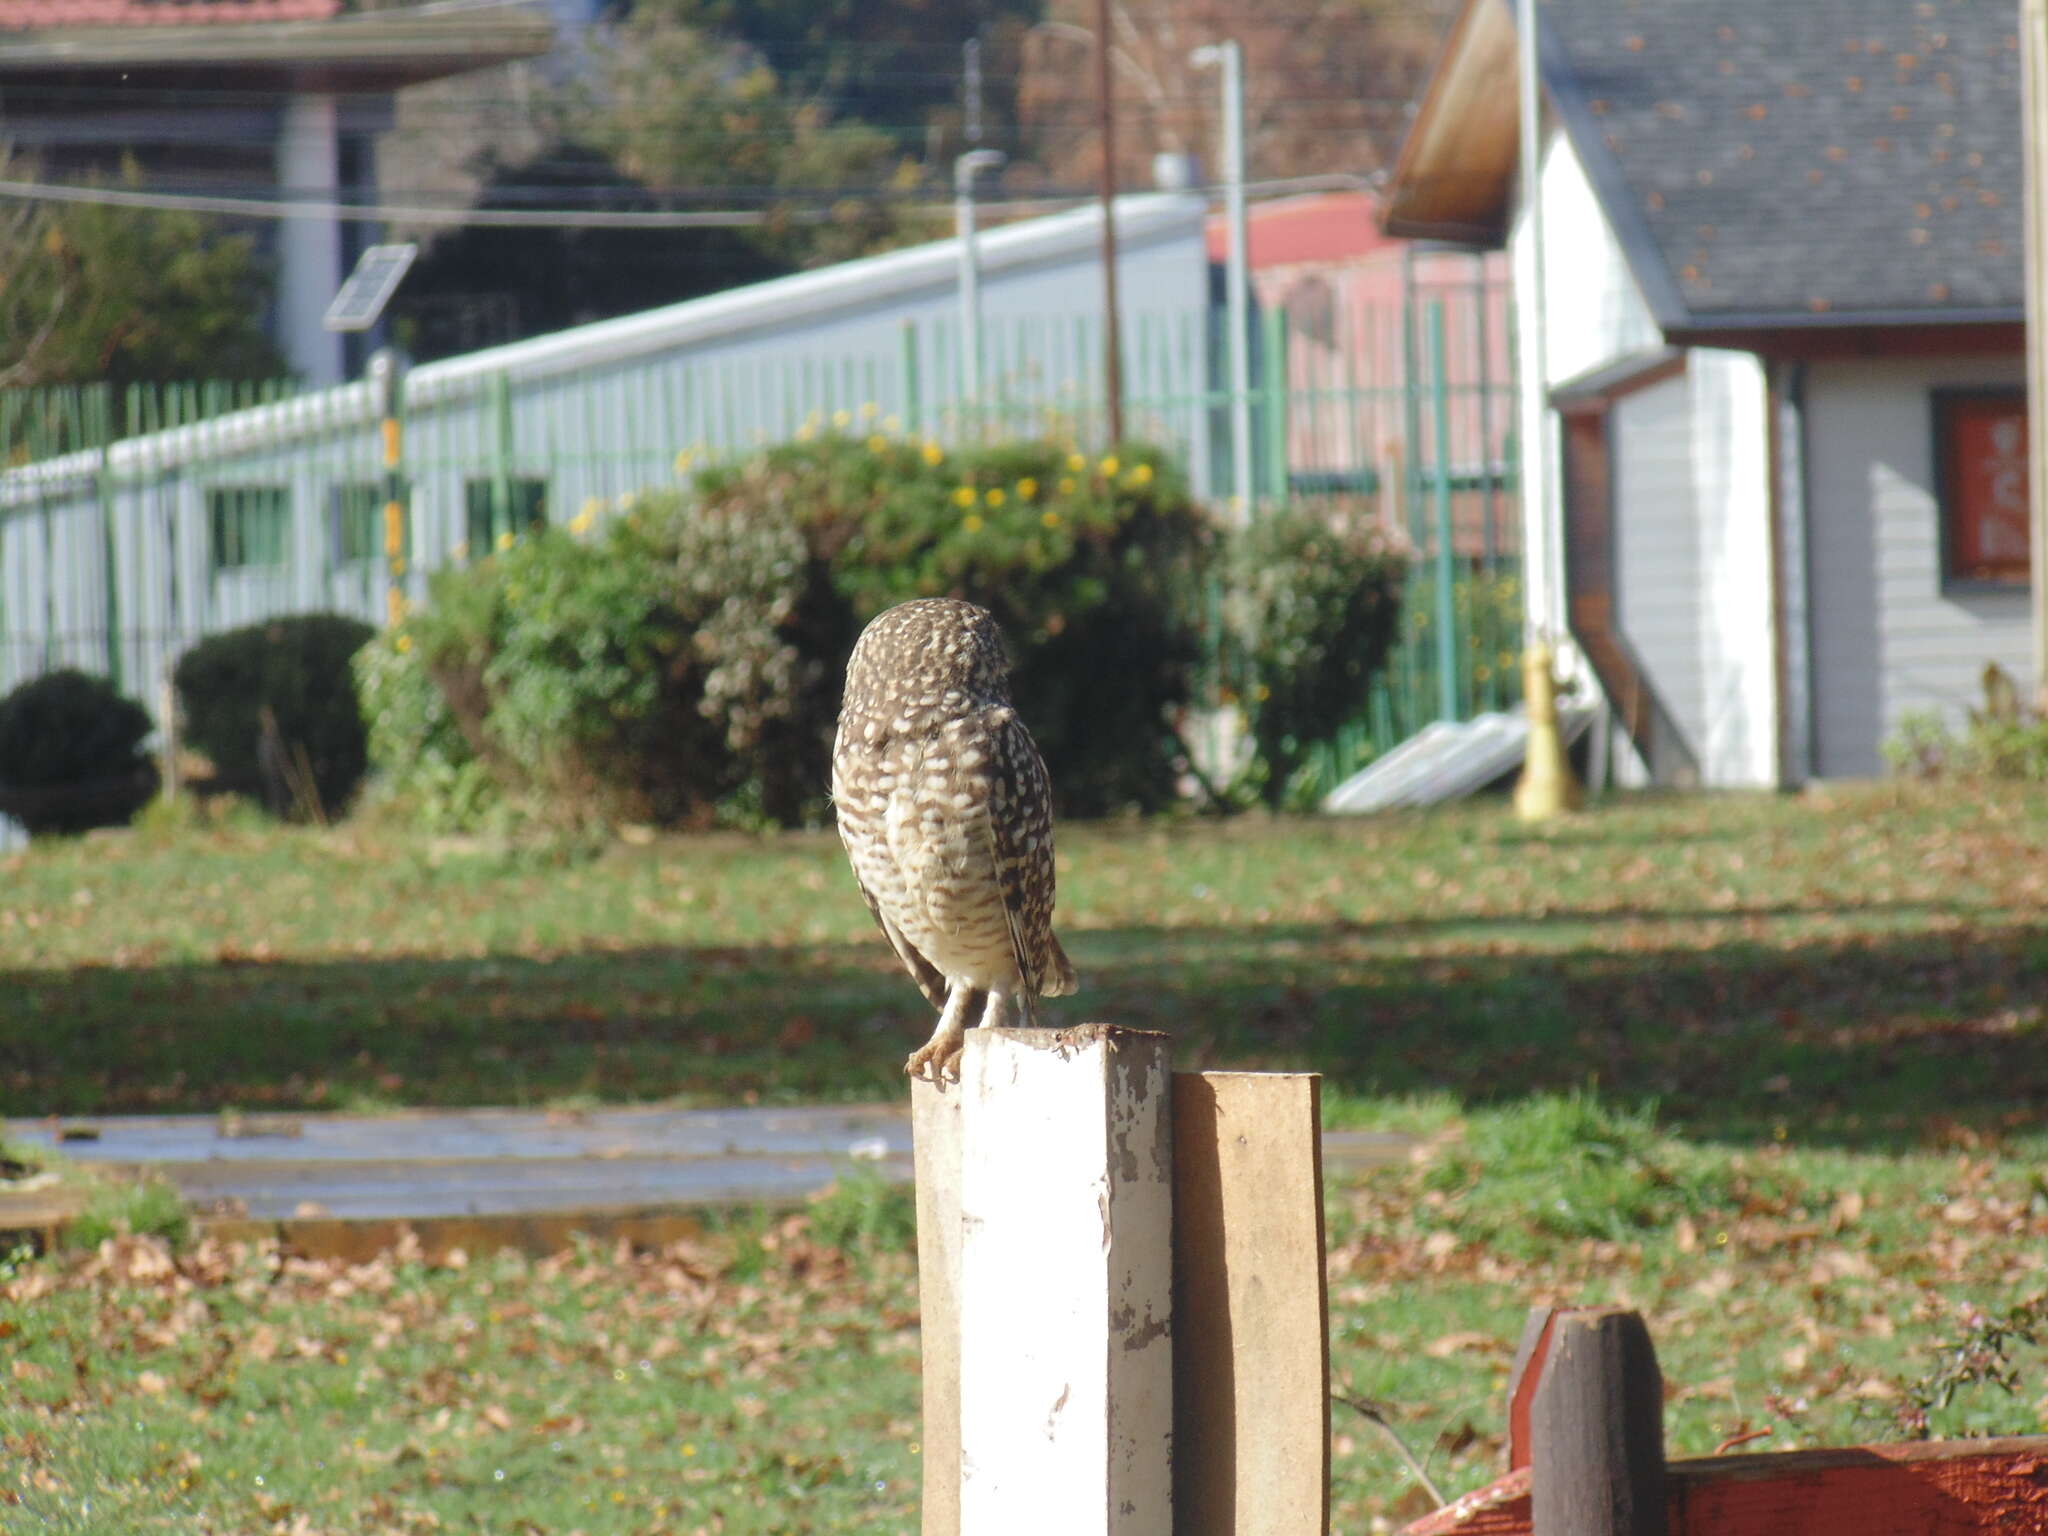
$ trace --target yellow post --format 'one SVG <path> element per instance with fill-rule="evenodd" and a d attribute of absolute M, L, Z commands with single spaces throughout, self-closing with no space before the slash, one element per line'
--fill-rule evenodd
<path fill-rule="evenodd" d="M 1528 822 L 1551 820 L 1581 805 L 1582 792 L 1566 755 L 1558 720 L 1552 648 L 1539 640 L 1524 653 L 1524 689 L 1528 731 L 1524 769 L 1514 791 L 1513 802 L 1517 817 Z"/>
<path fill-rule="evenodd" d="M 402 426 L 398 408 L 398 364 L 396 355 L 387 349 L 379 351 L 371 360 L 370 375 L 378 396 L 384 500 L 382 514 L 387 577 L 387 622 L 394 627 L 403 621 L 406 611 L 403 581 L 406 569 L 406 538 L 402 470 Z"/>

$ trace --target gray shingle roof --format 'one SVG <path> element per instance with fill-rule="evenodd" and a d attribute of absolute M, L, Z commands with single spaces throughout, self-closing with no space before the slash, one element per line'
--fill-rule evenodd
<path fill-rule="evenodd" d="M 1546 85 L 1661 320 L 1668 326 L 1737 326 L 1752 322 L 2019 318 L 2023 305 L 2021 73 L 2015 0 L 1543 0 Z"/>

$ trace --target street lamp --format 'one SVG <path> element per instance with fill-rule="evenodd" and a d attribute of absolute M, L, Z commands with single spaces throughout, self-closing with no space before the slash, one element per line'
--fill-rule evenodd
<path fill-rule="evenodd" d="M 956 229 L 959 249 L 959 292 L 962 344 L 963 401 L 970 405 L 978 403 L 981 394 L 983 363 L 975 194 L 975 180 L 980 171 L 997 169 L 1005 163 L 1006 155 L 996 150 L 975 149 L 955 157 L 954 168 Z"/>
<path fill-rule="evenodd" d="M 1220 67 L 1223 102 L 1223 164 L 1228 232 L 1226 287 L 1231 397 L 1230 401 L 1234 515 L 1241 519 L 1249 518 L 1252 500 L 1252 433 L 1250 403 L 1248 225 L 1245 197 L 1244 108 L 1242 49 L 1234 39 L 1197 48 L 1189 57 L 1195 67 Z"/>

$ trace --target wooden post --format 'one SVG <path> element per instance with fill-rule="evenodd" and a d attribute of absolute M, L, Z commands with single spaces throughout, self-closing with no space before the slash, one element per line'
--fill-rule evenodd
<path fill-rule="evenodd" d="M 922 1536 L 960 1536 L 960 1411 L 959 1382 L 960 1327 L 961 1093 L 957 1085 L 913 1079 L 911 1092 L 922 1355 Z"/>
<path fill-rule="evenodd" d="M 960 1423 L 962 1529 L 966 1536 L 1170 1536 L 1172 1525 L 1171 1114 L 1167 1036 L 1091 1024 L 1068 1030 L 968 1030 L 961 1079 Z"/>
<path fill-rule="evenodd" d="M 1323 1536 L 1328 1524 L 1329 1466 L 1328 1347 L 1319 1119 L 1319 1077 L 1309 1074 L 1210 1073 L 1173 1076 L 1174 1237 L 1175 1536 Z"/>
<path fill-rule="evenodd" d="M 1535 1536 L 1664 1536 L 1667 1528 L 1661 1377 L 1647 1328 L 1638 1314 L 1615 1308 L 1561 1313 L 1551 1322 L 1548 1356 L 1530 1406 L 1532 1518 Z"/>

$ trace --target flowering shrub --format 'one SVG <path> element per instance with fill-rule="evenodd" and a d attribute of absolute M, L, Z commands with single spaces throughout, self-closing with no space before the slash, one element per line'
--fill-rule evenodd
<path fill-rule="evenodd" d="M 955 451 L 886 434 L 831 434 L 699 469 L 685 489 L 644 493 L 600 522 L 587 508 L 565 529 L 544 529 L 435 579 L 431 603 L 360 664 L 376 759 L 390 781 L 432 799 L 445 820 L 477 814 L 474 775 L 552 817 L 702 822 L 715 816 L 787 824 L 822 821 L 842 667 L 862 623 L 894 601 L 953 594 L 987 605 L 1002 622 L 1015 654 L 1017 699 L 1046 753 L 1067 815 L 1162 805 L 1173 794 L 1174 750 L 1166 719 L 1187 698 L 1199 647 L 1202 573 L 1211 533 L 1173 469 L 1148 448 L 1091 458 L 1049 441 Z M 444 714 L 420 693 L 430 679 Z"/>

